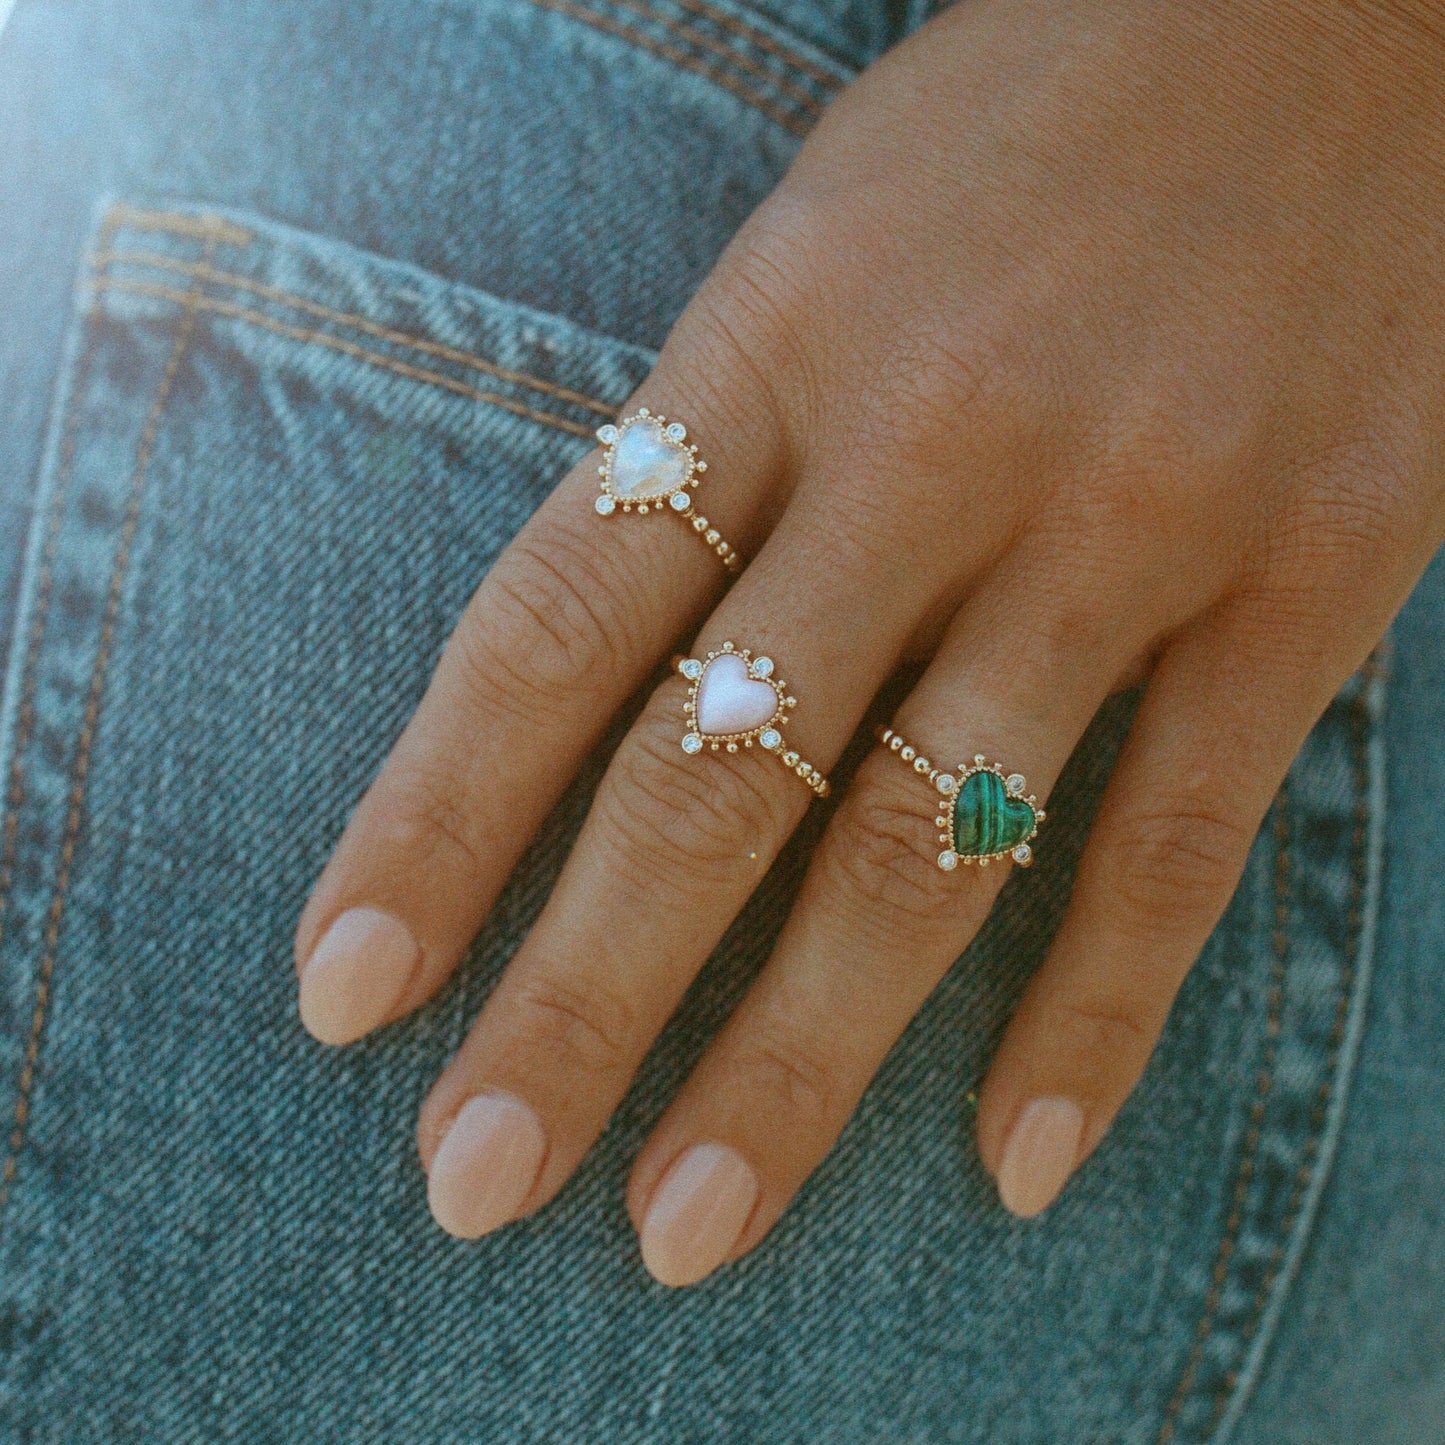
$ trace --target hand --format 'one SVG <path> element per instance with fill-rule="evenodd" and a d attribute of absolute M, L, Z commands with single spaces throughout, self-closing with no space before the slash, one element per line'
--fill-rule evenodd
<path fill-rule="evenodd" d="M 1036 1214 L 1095 1147 L 1144 1067 L 1180 983 L 1232 893 L 1262 815 L 1313 720 L 1378 639 L 1445 533 L 1445 28 L 1425 4 L 1324 0 L 1314 5 L 1000 0 L 948 10 L 874 67 L 831 109 L 772 198 L 752 217 L 677 325 L 636 404 L 685 420 L 711 466 L 699 502 L 751 565 L 725 595 L 718 561 L 677 518 L 597 517 L 595 453 L 569 474 L 486 577 L 456 629 L 423 702 L 347 828 L 298 926 L 302 1018 L 325 1041 L 342 1044 L 423 1004 L 452 972 L 533 833 L 615 711 L 675 642 L 700 626 L 694 654 L 730 639 L 776 658 L 798 700 L 790 742 L 826 771 L 901 658 L 932 658 L 896 723 L 939 763 L 983 753 L 1022 771 L 1042 799 L 1104 697 L 1123 679 L 1149 675 L 1143 704 L 1098 814 L 1060 933 L 1012 1020 L 980 1098 L 979 1149 L 1009 1209 Z M 539 1207 L 556 1193 L 599 1134 L 652 1041 L 812 798 L 770 757 L 680 750 L 683 679 L 668 679 L 621 744 L 547 905 L 420 1114 L 433 1213 L 452 1233 L 474 1236 Z M 688 1283 L 759 1243 L 833 1141 L 886 1052 L 987 915 L 1006 868 L 939 870 L 935 794 L 885 749 L 874 750 L 841 800 L 770 962 L 640 1152 L 627 1195 L 647 1266 L 665 1283 Z"/>

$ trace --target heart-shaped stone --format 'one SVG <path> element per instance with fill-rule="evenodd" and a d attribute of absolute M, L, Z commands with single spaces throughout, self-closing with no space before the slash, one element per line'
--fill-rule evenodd
<path fill-rule="evenodd" d="M 968 775 L 957 789 L 953 809 L 954 848 L 961 857 L 984 857 L 1007 852 L 1027 839 L 1035 829 L 1037 819 L 1033 807 L 1022 798 L 1011 797 L 1002 778 L 991 770 L 981 770 Z"/>
<path fill-rule="evenodd" d="M 688 447 L 667 437 L 656 418 L 644 417 L 630 422 L 621 431 L 613 447 L 608 478 L 610 489 L 619 498 L 626 501 L 646 501 L 667 496 L 685 485 L 695 464 Z"/>
<path fill-rule="evenodd" d="M 773 719 L 779 710 L 779 698 L 775 687 L 769 683 L 752 678 L 742 657 L 735 653 L 722 653 L 707 664 L 698 682 L 694 715 L 698 733 L 714 737 L 746 733 L 762 727 Z"/>

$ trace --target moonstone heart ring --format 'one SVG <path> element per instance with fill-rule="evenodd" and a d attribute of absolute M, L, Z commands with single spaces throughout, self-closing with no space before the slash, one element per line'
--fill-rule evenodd
<path fill-rule="evenodd" d="M 677 670 L 691 683 L 684 707 L 687 728 L 681 740 L 683 751 L 694 756 L 707 748 L 733 753 L 756 746 L 774 755 L 822 798 L 831 790 L 827 779 L 786 744 L 784 730 L 797 700 L 788 693 L 786 683 L 774 675 L 774 661 L 728 642 L 699 658 L 681 658 L 676 661 Z"/>
<path fill-rule="evenodd" d="M 940 869 L 951 872 L 960 863 L 984 866 L 996 859 L 1011 858 L 1024 867 L 1033 862 L 1031 842 L 1046 814 L 1029 792 L 1022 774 L 1005 772 L 1000 763 L 989 763 L 983 754 L 975 755 L 971 763 L 960 763 L 953 773 L 940 770 L 890 727 L 879 730 L 879 738 L 893 753 L 932 783 L 941 797 L 935 821 L 943 847 L 936 860 Z"/>
<path fill-rule="evenodd" d="M 729 571 L 738 572 L 740 564 L 737 552 L 694 506 L 691 494 L 707 464 L 697 457 L 697 447 L 688 443 L 685 425 L 653 414 L 645 407 L 615 424 L 602 425 L 595 434 L 605 451 L 599 470 L 601 491 L 594 504 L 598 514 L 607 518 L 617 511 L 642 513 L 671 511 L 681 516 L 718 556 Z"/>

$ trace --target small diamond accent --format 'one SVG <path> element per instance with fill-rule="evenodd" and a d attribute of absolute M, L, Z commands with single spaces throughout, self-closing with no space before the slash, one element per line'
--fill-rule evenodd
<path fill-rule="evenodd" d="M 679 422 L 674 422 L 665 427 L 665 434 L 671 441 L 680 442 L 684 440 L 687 434 L 685 426 Z"/>
<path fill-rule="evenodd" d="M 681 512 L 685 512 L 690 504 L 690 499 L 688 495 L 685 491 L 679 491 L 672 494 L 670 498 L 670 505 L 676 511 Z"/>
<path fill-rule="evenodd" d="M 684 752 L 691 755 L 700 752 L 704 746 L 702 737 L 695 733 L 687 733 L 680 742 Z"/>
<path fill-rule="evenodd" d="M 610 423 L 599 428 L 596 433 L 597 440 L 605 445 L 611 445 L 618 439 L 619 433 L 618 428 Z"/>
<path fill-rule="evenodd" d="M 948 871 L 955 869 L 958 863 L 958 855 L 952 850 L 946 849 L 938 855 L 937 863 L 941 870 Z"/>
<path fill-rule="evenodd" d="M 682 675 L 690 680 L 697 680 L 703 672 L 703 665 L 698 659 L 687 658 L 680 665 L 680 671 Z"/>
<path fill-rule="evenodd" d="M 613 513 L 617 505 L 615 499 L 610 495 L 604 493 L 597 498 L 594 505 L 597 512 L 604 516 Z"/>
<path fill-rule="evenodd" d="M 1022 843 L 1013 849 L 1012 856 L 1017 863 L 1025 865 L 1031 861 L 1032 857 L 1032 853 L 1031 849 L 1027 843 Z"/>
<path fill-rule="evenodd" d="M 945 773 L 939 773 L 935 779 L 935 785 L 938 791 L 943 794 L 952 793 L 956 787 L 956 780 L 953 775 Z"/>
<path fill-rule="evenodd" d="M 774 669 L 773 661 L 764 655 L 754 659 L 750 669 L 754 676 L 760 678 L 766 678 L 770 676 Z"/>
<path fill-rule="evenodd" d="M 782 735 L 777 729 L 769 727 L 763 730 L 758 739 L 761 746 L 770 750 L 778 748 L 782 741 Z"/>
<path fill-rule="evenodd" d="M 1010 794 L 1017 795 L 1022 793 L 1026 785 L 1026 779 L 1021 775 L 1016 773 L 1008 776 L 1006 780 L 1006 788 Z"/>

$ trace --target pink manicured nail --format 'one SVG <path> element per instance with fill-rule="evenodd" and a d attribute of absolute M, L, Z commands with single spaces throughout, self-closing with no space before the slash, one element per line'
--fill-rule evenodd
<path fill-rule="evenodd" d="M 1084 1115 L 1078 1103 L 1063 1097 L 1044 1097 L 1033 1100 L 1020 1114 L 1006 1142 L 997 1176 L 998 1193 L 1005 1208 L 1024 1219 L 1038 1215 L 1054 1201 L 1073 1171 L 1083 1133 Z"/>
<path fill-rule="evenodd" d="M 301 973 L 298 1004 L 303 1025 L 319 1041 L 335 1045 L 351 1043 L 387 1020 L 404 992 L 419 961 L 422 951 L 405 924 L 391 915 L 370 907 L 357 907 L 340 913 L 319 941 Z"/>
<path fill-rule="evenodd" d="M 695 1283 L 716 1269 L 734 1248 L 760 1192 L 757 1178 L 747 1162 L 736 1152 L 715 1142 L 695 1145 L 674 1162 L 654 1194 L 641 1228 L 641 1251 L 646 1268 L 661 1283 L 675 1287 Z"/>
<path fill-rule="evenodd" d="M 546 1151 L 545 1131 L 533 1110 L 514 1095 L 496 1092 L 475 1095 L 460 1109 L 432 1160 L 428 1183 L 428 1204 L 437 1223 L 449 1233 L 462 1238 L 477 1238 L 516 1218 L 535 1182 Z"/>

